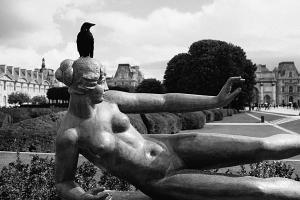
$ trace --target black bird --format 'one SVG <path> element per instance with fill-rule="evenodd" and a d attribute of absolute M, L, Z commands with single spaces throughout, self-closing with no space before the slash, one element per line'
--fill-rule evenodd
<path fill-rule="evenodd" d="M 94 39 L 92 33 L 90 32 L 90 28 L 96 24 L 85 22 L 81 27 L 81 29 L 77 36 L 77 49 L 79 53 L 80 57 L 85 57 L 89 56 L 92 58 L 93 58 L 94 44 Z"/>

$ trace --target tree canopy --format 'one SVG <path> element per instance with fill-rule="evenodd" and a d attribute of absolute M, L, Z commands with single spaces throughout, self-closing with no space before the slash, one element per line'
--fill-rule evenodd
<path fill-rule="evenodd" d="M 28 103 L 30 102 L 30 98 L 28 94 L 20 92 L 14 92 L 9 95 L 8 96 L 8 103 L 11 104 L 17 104 L 22 105 L 24 103 Z"/>
<path fill-rule="evenodd" d="M 245 83 L 242 86 L 242 91 L 239 97 L 239 105 L 244 104 L 251 95 L 255 81 L 255 72 L 256 68 L 250 60 L 246 58 L 246 55 L 242 48 L 226 42 L 217 40 L 201 40 L 192 44 L 189 49 L 188 53 L 182 53 L 175 56 L 168 62 L 164 77 L 164 82 L 167 92 L 176 92 L 209 95 L 217 95 L 228 78 L 232 76 L 241 76 L 246 79 Z M 237 85 L 232 88 L 237 88 Z"/>
<path fill-rule="evenodd" d="M 136 91 L 138 93 L 155 93 L 160 94 L 164 93 L 164 88 L 160 81 L 156 79 L 151 78 L 149 79 L 145 79 L 137 86 Z"/>
<path fill-rule="evenodd" d="M 58 100 L 69 101 L 70 96 L 68 92 L 68 87 L 51 87 L 53 88 L 49 88 L 47 92 L 47 98 L 51 100 L 56 100 L 56 101 Z"/>
<path fill-rule="evenodd" d="M 34 104 L 46 104 L 47 102 L 47 98 L 45 96 L 41 95 L 40 96 L 36 96 L 32 97 L 31 101 L 33 105 Z"/>

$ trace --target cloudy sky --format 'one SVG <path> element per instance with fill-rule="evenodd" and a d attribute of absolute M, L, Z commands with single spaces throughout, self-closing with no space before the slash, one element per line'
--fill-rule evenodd
<path fill-rule="evenodd" d="M 299 70 L 300 64 L 300 0 L 295 0 L 0 0 L 0 64 L 4 64 L 22 68 L 33 69 L 41 66 L 41 60 L 44 56 L 48 68 L 57 69 L 61 61 L 66 58 L 77 59 L 78 55 L 76 48 L 76 37 L 82 23 L 88 21 L 96 24 L 91 30 L 95 39 L 95 48 L 94 57 L 106 67 L 108 75 L 113 75 L 119 63 L 127 63 L 140 66 L 146 78 L 156 78 L 162 80 L 167 62 L 175 55 L 179 53 L 187 52 L 189 47 L 193 42 L 204 39 L 213 39 L 222 40 L 242 47 L 246 53 L 248 58 L 257 64 L 266 64 L 271 70 L 282 61 L 294 61 Z"/>

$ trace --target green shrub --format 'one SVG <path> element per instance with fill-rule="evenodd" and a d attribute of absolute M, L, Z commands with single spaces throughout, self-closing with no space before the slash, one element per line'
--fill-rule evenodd
<path fill-rule="evenodd" d="M 33 156 L 32 160 L 30 165 L 22 163 L 19 158 L 14 162 L 9 164 L 8 167 L 4 167 L 1 171 L 0 176 L 0 199 L 5 199 L 34 200 L 43 199 L 47 200 L 49 199 L 53 200 L 57 199 L 55 191 L 54 168 L 54 163 L 53 159 L 44 158 L 40 158 L 37 156 Z"/>
<path fill-rule="evenodd" d="M 12 123 L 12 117 L 8 114 L 1 112 L 0 113 L 0 128 L 2 127 L 6 127 L 8 125 Z"/>
<path fill-rule="evenodd" d="M 134 190 L 134 186 L 131 185 L 131 184 L 124 180 L 118 178 L 105 171 L 104 171 L 98 184 L 107 189 L 114 190 L 123 191 L 127 191 Z"/>
<path fill-rule="evenodd" d="M 32 97 L 31 101 L 33 103 L 31 104 L 37 105 L 46 104 L 47 102 L 47 98 L 45 96 L 41 95 L 37 96 Z"/>
<path fill-rule="evenodd" d="M 19 122 L 26 119 L 30 119 L 31 118 L 30 115 L 30 111 L 29 113 L 28 108 L 2 108 L 1 111 L 8 114 L 12 117 L 12 122 L 14 123 Z"/>
<path fill-rule="evenodd" d="M 280 177 L 292 179 L 294 175 L 296 178 L 297 176 L 298 175 L 294 174 L 295 169 L 292 166 L 280 161 L 263 161 L 263 162 L 251 164 L 248 166 L 250 166 L 250 170 L 247 172 L 247 170 L 245 170 L 245 166 L 241 166 L 240 175 L 247 176 L 253 176 L 261 178 L 278 177 Z"/>
<path fill-rule="evenodd" d="M 148 114 L 141 114 L 141 116 L 145 125 L 146 125 L 148 132 L 148 134 L 169 134 L 178 132 L 180 127 L 181 127 L 180 123 L 180 119 L 174 114 L 168 113 L 150 113 Z"/>
<path fill-rule="evenodd" d="M 223 115 L 221 111 L 218 109 L 212 109 L 210 110 L 214 115 L 214 120 L 217 121 L 221 121 L 223 119 Z"/>
<path fill-rule="evenodd" d="M 1 112 L 8 114 L 12 117 L 13 124 L 14 123 L 15 123 L 25 120 L 38 117 L 49 114 L 54 113 L 55 113 L 66 110 L 66 108 L 60 108 L 56 107 L 50 108 L 39 108 L 21 107 L 17 107 L 13 108 L 1 108 Z"/>
<path fill-rule="evenodd" d="M 29 109 L 28 109 L 30 114 L 29 114 L 31 118 L 34 118 L 49 114 L 53 113 L 51 112 L 53 111 L 49 108 L 31 108 Z"/>
<path fill-rule="evenodd" d="M 27 151 L 50 152 L 54 152 L 55 141 L 56 133 L 62 119 L 66 112 L 60 112 L 58 113 L 51 113 L 50 115 L 46 115 L 33 119 L 28 119 L 11 125 L 4 128 L 0 129 L 0 137 L 1 141 L 0 146 L 0 150 L 11 151 Z"/>
<path fill-rule="evenodd" d="M 182 130 L 186 130 L 197 129 L 203 128 L 203 127 L 205 124 L 206 120 L 206 116 L 203 112 L 199 111 L 197 112 L 179 113 L 177 114 L 180 118 L 182 122 Z"/>
<path fill-rule="evenodd" d="M 180 118 L 175 114 L 174 113 L 170 113 L 162 112 L 164 113 L 159 113 L 167 122 L 168 135 L 169 134 L 173 134 L 178 133 L 181 129 L 182 131 L 182 122 Z"/>
<path fill-rule="evenodd" d="M 223 108 L 219 109 L 222 113 L 223 117 L 227 117 L 228 115 L 227 109 L 221 109 Z"/>
<path fill-rule="evenodd" d="M 232 116 L 233 114 L 233 110 L 231 109 L 225 109 L 227 110 L 227 114 L 228 116 Z"/>
<path fill-rule="evenodd" d="M 212 111 L 208 110 L 203 110 L 202 112 L 205 114 L 206 118 L 206 122 L 213 122 L 215 119 L 214 113 Z"/>
<path fill-rule="evenodd" d="M 53 158 L 41 158 L 37 155 L 33 156 L 30 164 L 24 164 L 19 158 L 19 154 L 17 154 L 17 161 L 10 163 L 0 171 L 0 200 L 9 200 L 13 199 L 20 200 L 59 200 L 60 198 L 56 196 L 55 179 L 55 164 Z M 83 162 L 78 168 L 75 177 L 75 181 L 86 191 L 95 187 L 104 186 L 109 190 L 132 190 L 134 187 L 125 181 L 119 179 L 105 172 L 103 174 L 98 183 L 95 177 L 97 170 L 98 169 L 88 162 Z"/>

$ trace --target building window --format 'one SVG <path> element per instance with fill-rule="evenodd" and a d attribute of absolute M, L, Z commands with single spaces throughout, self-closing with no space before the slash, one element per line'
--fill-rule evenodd
<path fill-rule="evenodd" d="M 289 76 L 291 79 L 292 75 L 292 72 L 289 72 Z"/>
<path fill-rule="evenodd" d="M 300 86 L 297 87 L 297 91 L 299 94 L 300 90 Z"/>
<path fill-rule="evenodd" d="M 293 87 L 291 86 L 289 86 L 289 93 L 293 93 Z"/>
<path fill-rule="evenodd" d="M 282 88 L 282 92 L 285 92 L 285 89 L 283 85 Z"/>

